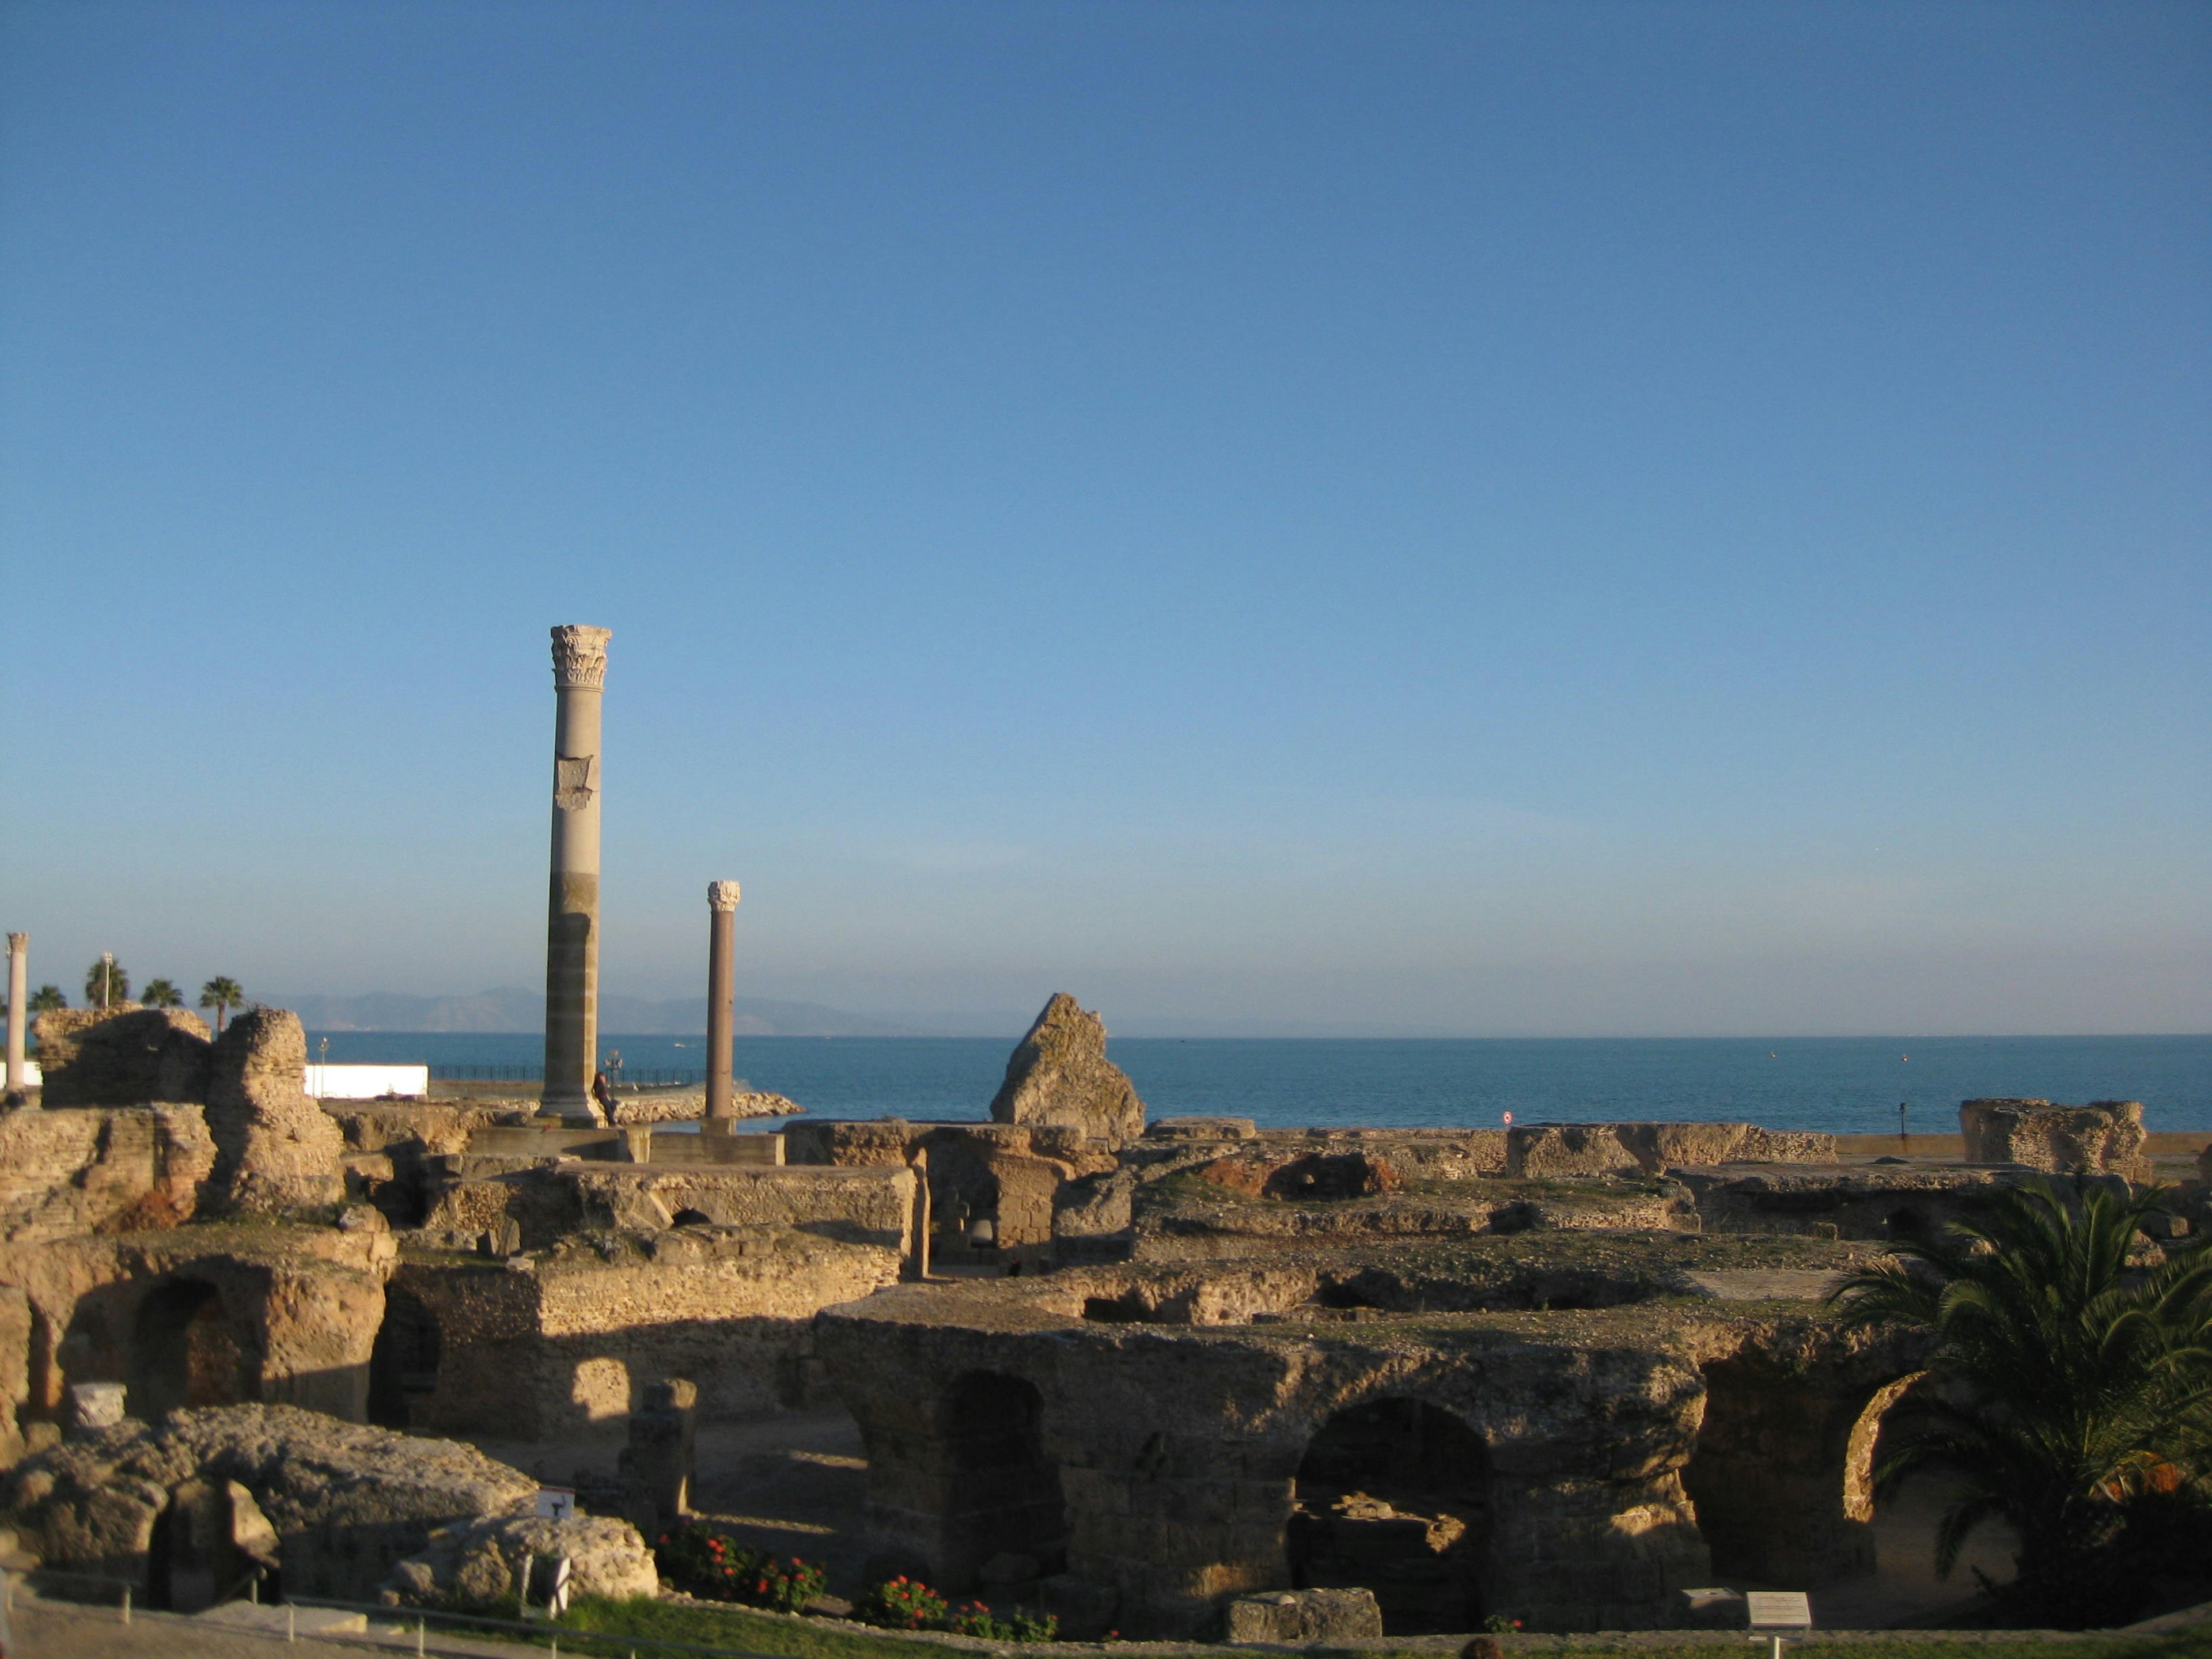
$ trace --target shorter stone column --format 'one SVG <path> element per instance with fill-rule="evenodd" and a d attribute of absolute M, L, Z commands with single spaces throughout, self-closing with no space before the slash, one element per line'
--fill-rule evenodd
<path fill-rule="evenodd" d="M 628 1443 L 618 1456 L 618 1471 L 623 1482 L 623 1515 L 650 1540 L 684 1520 L 690 1512 L 690 1489 L 694 1472 L 697 1387 L 687 1379 L 670 1379 L 647 1387 L 640 1407 L 629 1417 Z"/>
<path fill-rule="evenodd" d="M 734 968 L 734 914 L 739 901 L 739 884 L 732 879 L 709 883 L 707 893 L 710 908 L 710 945 L 708 970 L 707 1065 L 704 1115 L 708 1131 L 729 1133 L 732 1121 L 732 1070 Z"/>
<path fill-rule="evenodd" d="M 9 958 L 5 1072 L 5 1092 L 12 1101 L 26 1091 L 26 1028 L 27 1015 L 27 933 L 12 932 L 7 935 Z"/>

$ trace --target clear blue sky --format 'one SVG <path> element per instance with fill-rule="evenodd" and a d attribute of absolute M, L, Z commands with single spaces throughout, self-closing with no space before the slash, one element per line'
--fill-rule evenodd
<path fill-rule="evenodd" d="M 34 975 L 75 988 L 99 950 L 183 981 L 227 971 L 259 991 L 468 990 L 541 979 L 554 623 L 610 625 L 604 987 L 647 996 L 697 991 L 710 877 L 743 880 L 741 989 L 874 1011 L 1028 1009 L 1066 988 L 1126 1030 L 1407 1030 L 1469 1035 L 2205 1030 L 2212 1001 L 2212 8 L 2178 4 L 97 4 L 0 9 L 0 525 L 6 586 L 0 921 L 32 930 Z"/>

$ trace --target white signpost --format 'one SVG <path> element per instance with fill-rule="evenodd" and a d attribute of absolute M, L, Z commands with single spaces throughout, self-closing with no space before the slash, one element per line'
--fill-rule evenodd
<path fill-rule="evenodd" d="M 574 1488 L 558 1486 L 541 1486 L 538 1492 L 535 1511 L 537 1517 L 562 1521 L 572 1518 L 575 1510 L 575 1492 Z"/>
<path fill-rule="evenodd" d="M 1809 1631 L 1813 1623 L 1808 1597 L 1805 1592 L 1754 1592 L 1746 1594 L 1747 1621 L 1752 1641 L 1771 1639 L 1771 1659 L 1782 1659 L 1784 1639 Z"/>

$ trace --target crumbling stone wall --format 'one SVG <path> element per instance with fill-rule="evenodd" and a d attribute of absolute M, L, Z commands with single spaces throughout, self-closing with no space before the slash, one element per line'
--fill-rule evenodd
<path fill-rule="evenodd" d="M 2112 1173 L 2139 1183 L 2152 1180 L 2152 1161 L 2146 1156 L 2142 1103 L 2130 1101 L 2097 1102 L 2078 1108 L 2058 1106 L 2041 1098 L 1988 1098 L 1961 1102 L 1959 1119 L 1966 1160 L 1971 1163 L 2014 1164 L 2055 1173 Z"/>
<path fill-rule="evenodd" d="M 411 1429 L 491 1431 L 544 1438 L 628 1413 L 647 1385 L 680 1376 L 698 1385 L 698 1413 L 708 1420 L 808 1402 L 819 1387 L 809 1320 L 821 1308 L 898 1282 L 902 1258 L 893 1248 L 847 1243 L 786 1228 L 684 1228 L 648 1238 L 605 1241 L 606 1256 L 589 1248 L 503 1262 L 423 1254 L 400 1265 L 392 1286 L 426 1309 L 438 1327 L 435 1385 L 411 1403 Z"/>
<path fill-rule="evenodd" d="M 1673 1167 L 1668 1178 L 1689 1191 L 1704 1231 L 1718 1233 L 1808 1235 L 1848 1240 L 1912 1241 L 1930 1236 L 1950 1220 L 1972 1212 L 2014 1180 L 2001 1170 L 1948 1166 L 1815 1166 L 1765 1169 Z"/>
<path fill-rule="evenodd" d="M 1209 1635 L 1231 1597 L 1292 1588 L 1294 1503 L 1435 1477 L 1436 1469 L 1344 1468 L 1347 1425 L 1383 1408 L 1429 1419 L 1468 1449 L 1420 1515 L 1364 1499 L 1324 1517 L 1338 1553 L 1364 1559 L 1417 1533 L 1428 1541 L 1433 1585 L 1399 1584 L 1399 1616 L 1509 1615 L 1539 1631 L 1640 1627 L 1668 1623 L 1678 1589 L 1712 1581 L 1717 1549 L 1798 1582 L 1822 1583 L 1864 1565 L 1864 1514 L 1850 1471 L 1866 1459 L 1869 1403 L 1922 1358 L 1901 1333 L 1846 1329 L 1814 1304 L 1678 1302 L 1698 1266 L 1752 1260 L 1733 1242 L 1646 1240 L 1436 1244 L 1379 1261 L 1346 1250 L 1256 1262 L 1067 1270 L 1044 1279 L 887 1291 L 817 1316 L 819 1352 L 870 1449 L 869 1527 L 879 1564 L 962 1590 L 1006 1530 L 993 1515 L 1029 1505 L 1023 1524 L 1066 1569 L 1043 1586 L 1048 1602 L 1097 1608 L 1126 1634 Z M 1036 1460 L 963 1452 L 957 1403 L 983 1379 L 1002 1396 L 1000 1419 L 1035 1418 Z M 1760 1297 L 1814 1297 L 1825 1274 L 1719 1273 Z M 1301 1475 L 1325 1439 L 1334 1444 L 1328 1492 L 1304 1493 Z M 1841 1259 L 1840 1247 L 1786 1246 L 1782 1260 Z"/>
<path fill-rule="evenodd" d="M 1775 1131 L 1745 1123 L 1661 1122 L 1517 1125 L 1507 1133 L 1507 1174 L 1518 1179 L 1610 1174 L 1654 1176 L 1675 1164 L 1708 1165 L 1734 1163 L 1832 1164 L 1837 1157 L 1834 1135 L 1814 1132 Z"/>
<path fill-rule="evenodd" d="M 123 1005 L 106 1010 L 57 1010 L 40 1013 L 33 1026 L 43 1081 L 40 1100 L 44 1108 L 128 1105 L 157 1102 L 200 1102 L 205 1099 L 213 1054 L 208 1025 L 196 1015 L 183 1009 L 160 1010 Z"/>
<path fill-rule="evenodd" d="M 305 1092 L 306 1037 L 295 1014 L 258 1007 L 240 1014 L 212 1044 L 204 1023 L 185 1010 L 60 1011 L 40 1015 L 38 1024 L 45 1082 L 41 1100 L 44 1107 L 110 1107 L 167 1103 L 172 1114 L 185 1104 L 199 1104 L 216 1154 L 198 1201 L 221 1208 L 264 1214 L 336 1204 L 343 1198 L 341 1130 Z"/>
<path fill-rule="evenodd" d="M 1384 1395 L 1422 1401 L 1451 1414 L 1483 1438 L 1492 1460 L 1496 1533 L 1485 1553 L 1486 1601 L 1540 1628 L 1625 1627 L 1661 1621 L 1674 1590 L 1711 1572 L 1680 1478 L 1704 1391 L 1694 1363 L 1645 1346 L 1515 1332 L 1400 1332 L 1378 1348 L 1220 1328 L 1171 1338 L 1151 1327 L 1047 1318 L 1042 1310 L 968 1302 L 951 1326 L 951 1293 L 905 1287 L 824 1311 L 817 1322 L 822 1353 L 870 1449 L 870 1531 L 885 1563 L 909 1562 L 960 1590 L 995 1537 L 968 1523 L 967 1465 L 951 1440 L 955 1387 L 976 1373 L 1014 1379 L 1037 1391 L 1040 1443 L 1062 1494 L 1067 1571 L 1115 1595 L 1122 1632 L 1209 1634 L 1229 1597 L 1290 1586 L 1285 1534 L 1297 1468 L 1320 1425 L 1346 1407 Z"/>
<path fill-rule="evenodd" d="M 30 1329 L 21 1394 L 11 1396 L 24 1418 L 52 1419 L 60 1415 L 69 1386 L 85 1382 L 120 1382 L 165 1407 L 184 1395 L 194 1346 L 212 1341 L 226 1352 L 232 1400 L 297 1404 L 357 1422 L 365 1415 L 370 1346 L 383 1311 L 383 1284 L 394 1253 L 390 1233 L 257 1223 L 13 1242 L 0 1247 L 0 1284 L 16 1287 L 26 1298 Z M 155 1299 L 167 1299 L 178 1316 L 164 1340 L 162 1313 Z M 9 1370 L 0 1352 L 0 1380 Z"/>
<path fill-rule="evenodd" d="M 23 1110 L 0 1114 L 0 1238 L 16 1242 L 90 1231 L 131 1231 L 174 1226 L 192 1217 L 215 1161 L 215 1148 L 198 1105 L 157 1104 L 150 1106 Z"/>

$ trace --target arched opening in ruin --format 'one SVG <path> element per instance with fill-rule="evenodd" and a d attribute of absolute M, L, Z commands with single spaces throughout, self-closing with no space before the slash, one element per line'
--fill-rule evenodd
<path fill-rule="evenodd" d="M 688 1207 L 678 1211 L 672 1218 L 672 1225 L 675 1227 L 696 1226 L 710 1226 L 714 1224 L 712 1218 L 699 1209 Z"/>
<path fill-rule="evenodd" d="M 1871 1468 L 1878 1424 L 1895 1397 L 1875 1407 L 1839 1378 L 1792 1368 L 1766 1357 L 1747 1354 L 1713 1361 L 1701 1368 L 1706 1390 L 1702 1420 L 1680 1477 L 1710 1554 L 1717 1583 L 1816 1587 L 1874 1572 L 1876 1563 L 1869 1504 L 1864 1516 L 1853 1511 L 1850 1465 L 1856 1455 L 1863 1471 Z"/>
<path fill-rule="evenodd" d="M 975 1371 L 956 1379 L 939 1408 L 944 1472 L 943 1559 L 935 1566 L 948 1588 L 962 1591 L 972 1587 L 981 1569 L 996 1556 L 1009 1554 L 1032 1557 L 1042 1576 L 1063 1570 L 1067 1528 L 1058 1468 L 1042 1446 L 1042 1398 L 1033 1383 L 1003 1374 Z"/>
<path fill-rule="evenodd" d="M 368 1413 L 370 1423 L 401 1430 L 415 1426 L 415 1412 L 436 1387 L 442 1349 L 441 1330 L 434 1313 L 417 1297 L 403 1288 L 387 1288 L 384 1316 L 374 1342 L 370 1362 Z"/>
<path fill-rule="evenodd" d="M 247 1352 L 216 1285 L 199 1279 L 174 1279 L 158 1283 L 141 1301 L 135 1320 L 127 1407 L 131 1415 L 150 1421 L 177 1407 L 238 1404 L 253 1396 Z"/>
<path fill-rule="evenodd" d="M 1442 1633 L 1477 1629 L 1486 1612 L 1483 1581 L 1489 1529 L 1490 1465 L 1481 1437 L 1455 1415 L 1419 1400 L 1387 1397 L 1351 1407 L 1328 1419 L 1313 1437 L 1297 1471 L 1287 1540 L 1291 1582 L 1297 1588 L 1364 1587 L 1374 1591 L 1389 1635 Z"/>

